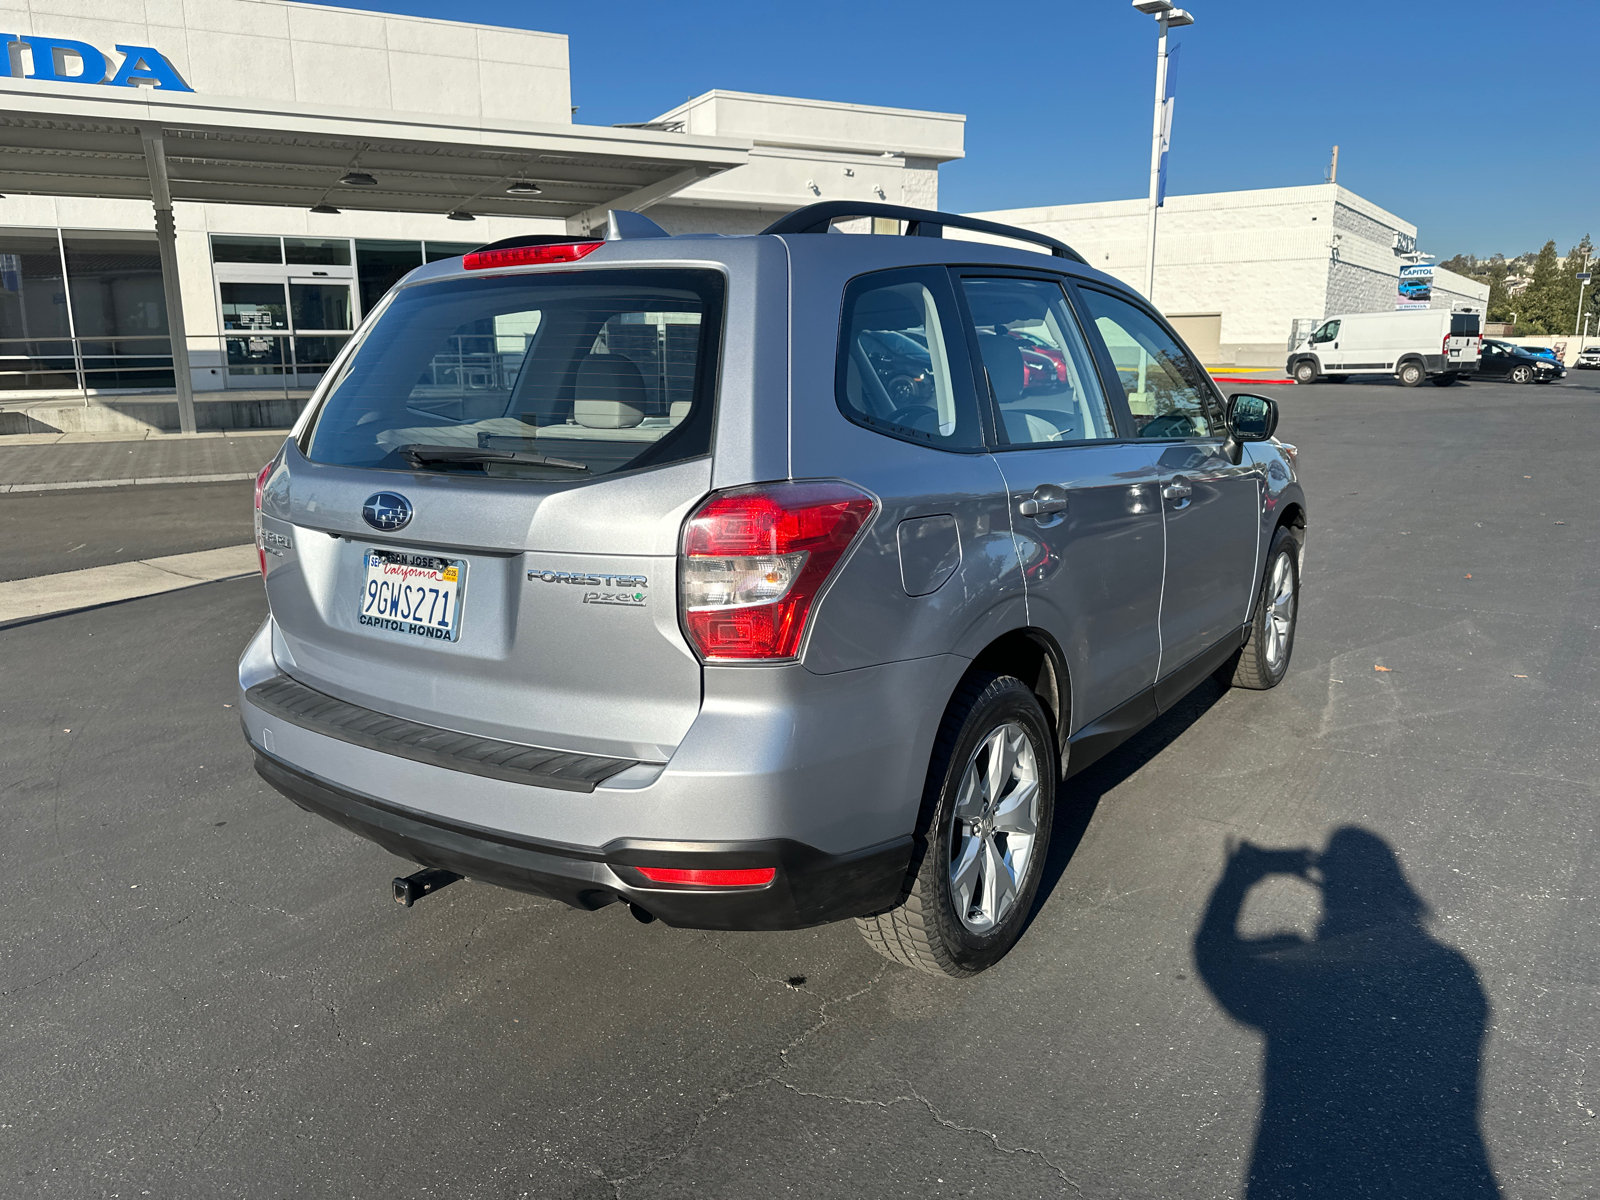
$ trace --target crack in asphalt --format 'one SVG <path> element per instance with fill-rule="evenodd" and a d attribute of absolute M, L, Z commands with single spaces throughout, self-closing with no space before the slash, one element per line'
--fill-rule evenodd
<path fill-rule="evenodd" d="M 908 1094 L 896 1096 L 888 1100 L 867 1099 L 840 1095 L 805 1091 L 779 1079 L 780 1085 L 799 1096 L 859 1106 L 887 1109 L 901 1103 L 920 1103 L 939 1125 L 956 1132 L 975 1134 L 988 1138 L 1000 1153 L 1029 1155 L 1037 1158 L 1052 1170 L 1079 1195 L 1083 1194 L 1081 1186 L 1056 1163 L 1041 1151 L 1024 1146 L 1008 1147 L 1001 1143 L 997 1134 L 981 1127 L 966 1126 L 943 1116 L 928 1099 L 913 1089 L 908 1089 Z"/>
<path fill-rule="evenodd" d="M 810 1038 L 837 1020 L 828 1010 L 834 1006 L 846 1004 L 872 991 L 890 969 L 890 964 L 884 964 L 862 987 L 846 995 L 822 1002 L 818 1009 L 819 1019 L 795 1037 L 778 1052 L 779 1064 L 775 1070 L 734 1090 L 720 1093 L 717 1098 L 697 1112 L 693 1125 L 676 1148 L 657 1156 L 634 1174 L 608 1179 L 599 1169 L 593 1169 L 594 1174 L 612 1188 L 616 1200 L 622 1200 L 625 1188 L 653 1173 L 662 1166 L 680 1159 L 689 1152 L 703 1127 L 713 1114 L 740 1096 L 774 1082 L 781 1082 L 778 1077 L 790 1067 L 789 1054 Z M 789 990 L 807 990 L 795 988 L 783 981 L 775 981 L 759 975 L 745 964 L 748 971 L 764 982 L 775 983 Z"/>

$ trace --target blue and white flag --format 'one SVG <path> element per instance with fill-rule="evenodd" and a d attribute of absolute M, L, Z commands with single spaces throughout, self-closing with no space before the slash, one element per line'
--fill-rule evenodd
<path fill-rule="evenodd" d="M 1180 47 L 1174 46 L 1167 55 L 1161 120 L 1160 153 L 1156 207 L 1163 207 L 1167 184 L 1167 158 L 1170 147 L 1175 100 L 1175 77 Z"/>

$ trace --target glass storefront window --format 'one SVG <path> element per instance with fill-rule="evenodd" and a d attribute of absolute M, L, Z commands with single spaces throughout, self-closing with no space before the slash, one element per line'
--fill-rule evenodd
<path fill-rule="evenodd" d="M 356 267 L 362 314 L 370 313 L 390 288 L 410 271 L 423 264 L 421 242 L 370 239 L 357 239 L 355 243 Z"/>
<path fill-rule="evenodd" d="M 284 261 L 279 237 L 273 237 L 213 234 L 211 238 L 212 261 L 220 263 L 257 263 L 280 264 Z"/>
<path fill-rule="evenodd" d="M 428 241 L 424 244 L 425 260 L 430 263 L 448 258 L 458 257 L 477 249 L 483 243 L 479 242 L 463 243 L 456 243 Z"/>
<path fill-rule="evenodd" d="M 331 239 L 285 238 L 283 242 L 286 262 L 292 264 L 333 265 L 348 266 L 351 262 L 351 249 L 349 239 L 343 238 Z"/>
<path fill-rule="evenodd" d="M 56 229 L 0 228 L 0 390 L 76 389 L 78 384 L 67 310 L 67 295 Z"/>
<path fill-rule="evenodd" d="M 72 314 L 84 372 L 85 386 L 99 389 L 173 387 L 174 381 L 162 272 L 154 233 L 63 230 L 62 234 Z"/>

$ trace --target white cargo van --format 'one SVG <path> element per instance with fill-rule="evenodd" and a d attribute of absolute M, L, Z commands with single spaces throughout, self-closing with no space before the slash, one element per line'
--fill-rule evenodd
<path fill-rule="evenodd" d="M 1285 370 L 1301 385 L 1325 379 L 1338 382 L 1349 376 L 1393 374 L 1403 386 L 1416 387 L 1426 379 L 1441 387 L 1477 371 L 1481 350 L 1481 329 L 1479 314 L 1440 309 L 1417 310 L 1350 314 L 1328 317 L 1316 330 L 1291 348 Z"/>

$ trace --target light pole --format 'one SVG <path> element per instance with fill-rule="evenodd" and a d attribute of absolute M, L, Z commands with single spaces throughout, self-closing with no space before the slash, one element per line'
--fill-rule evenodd
<path fill-rule="evenodd" d="M 1162 201 L 1161 172 L 1165 143 L 1170 141 L 1170 113 L 1167 89 L 1168 55 L 1168 29 L 1194 24 L 1194 16 L 1166 0 L 1132 0 L 1132 5 L 1138 12 L 1157 17 L 1159 30 L 1147 225 L 1145 296 L 1153 302 L 1157 214 Z"/>
<path fill-rule="evenodd" d="M 1576 277 L 1580 285 L 1580 291 L 1575 319 L 1574 337 L 1578 335 L 1581 318 L 1583 301 L 1583 292 L 1591 278 L 1591 273 L 1586 270 L 1577 273 Z"/>

